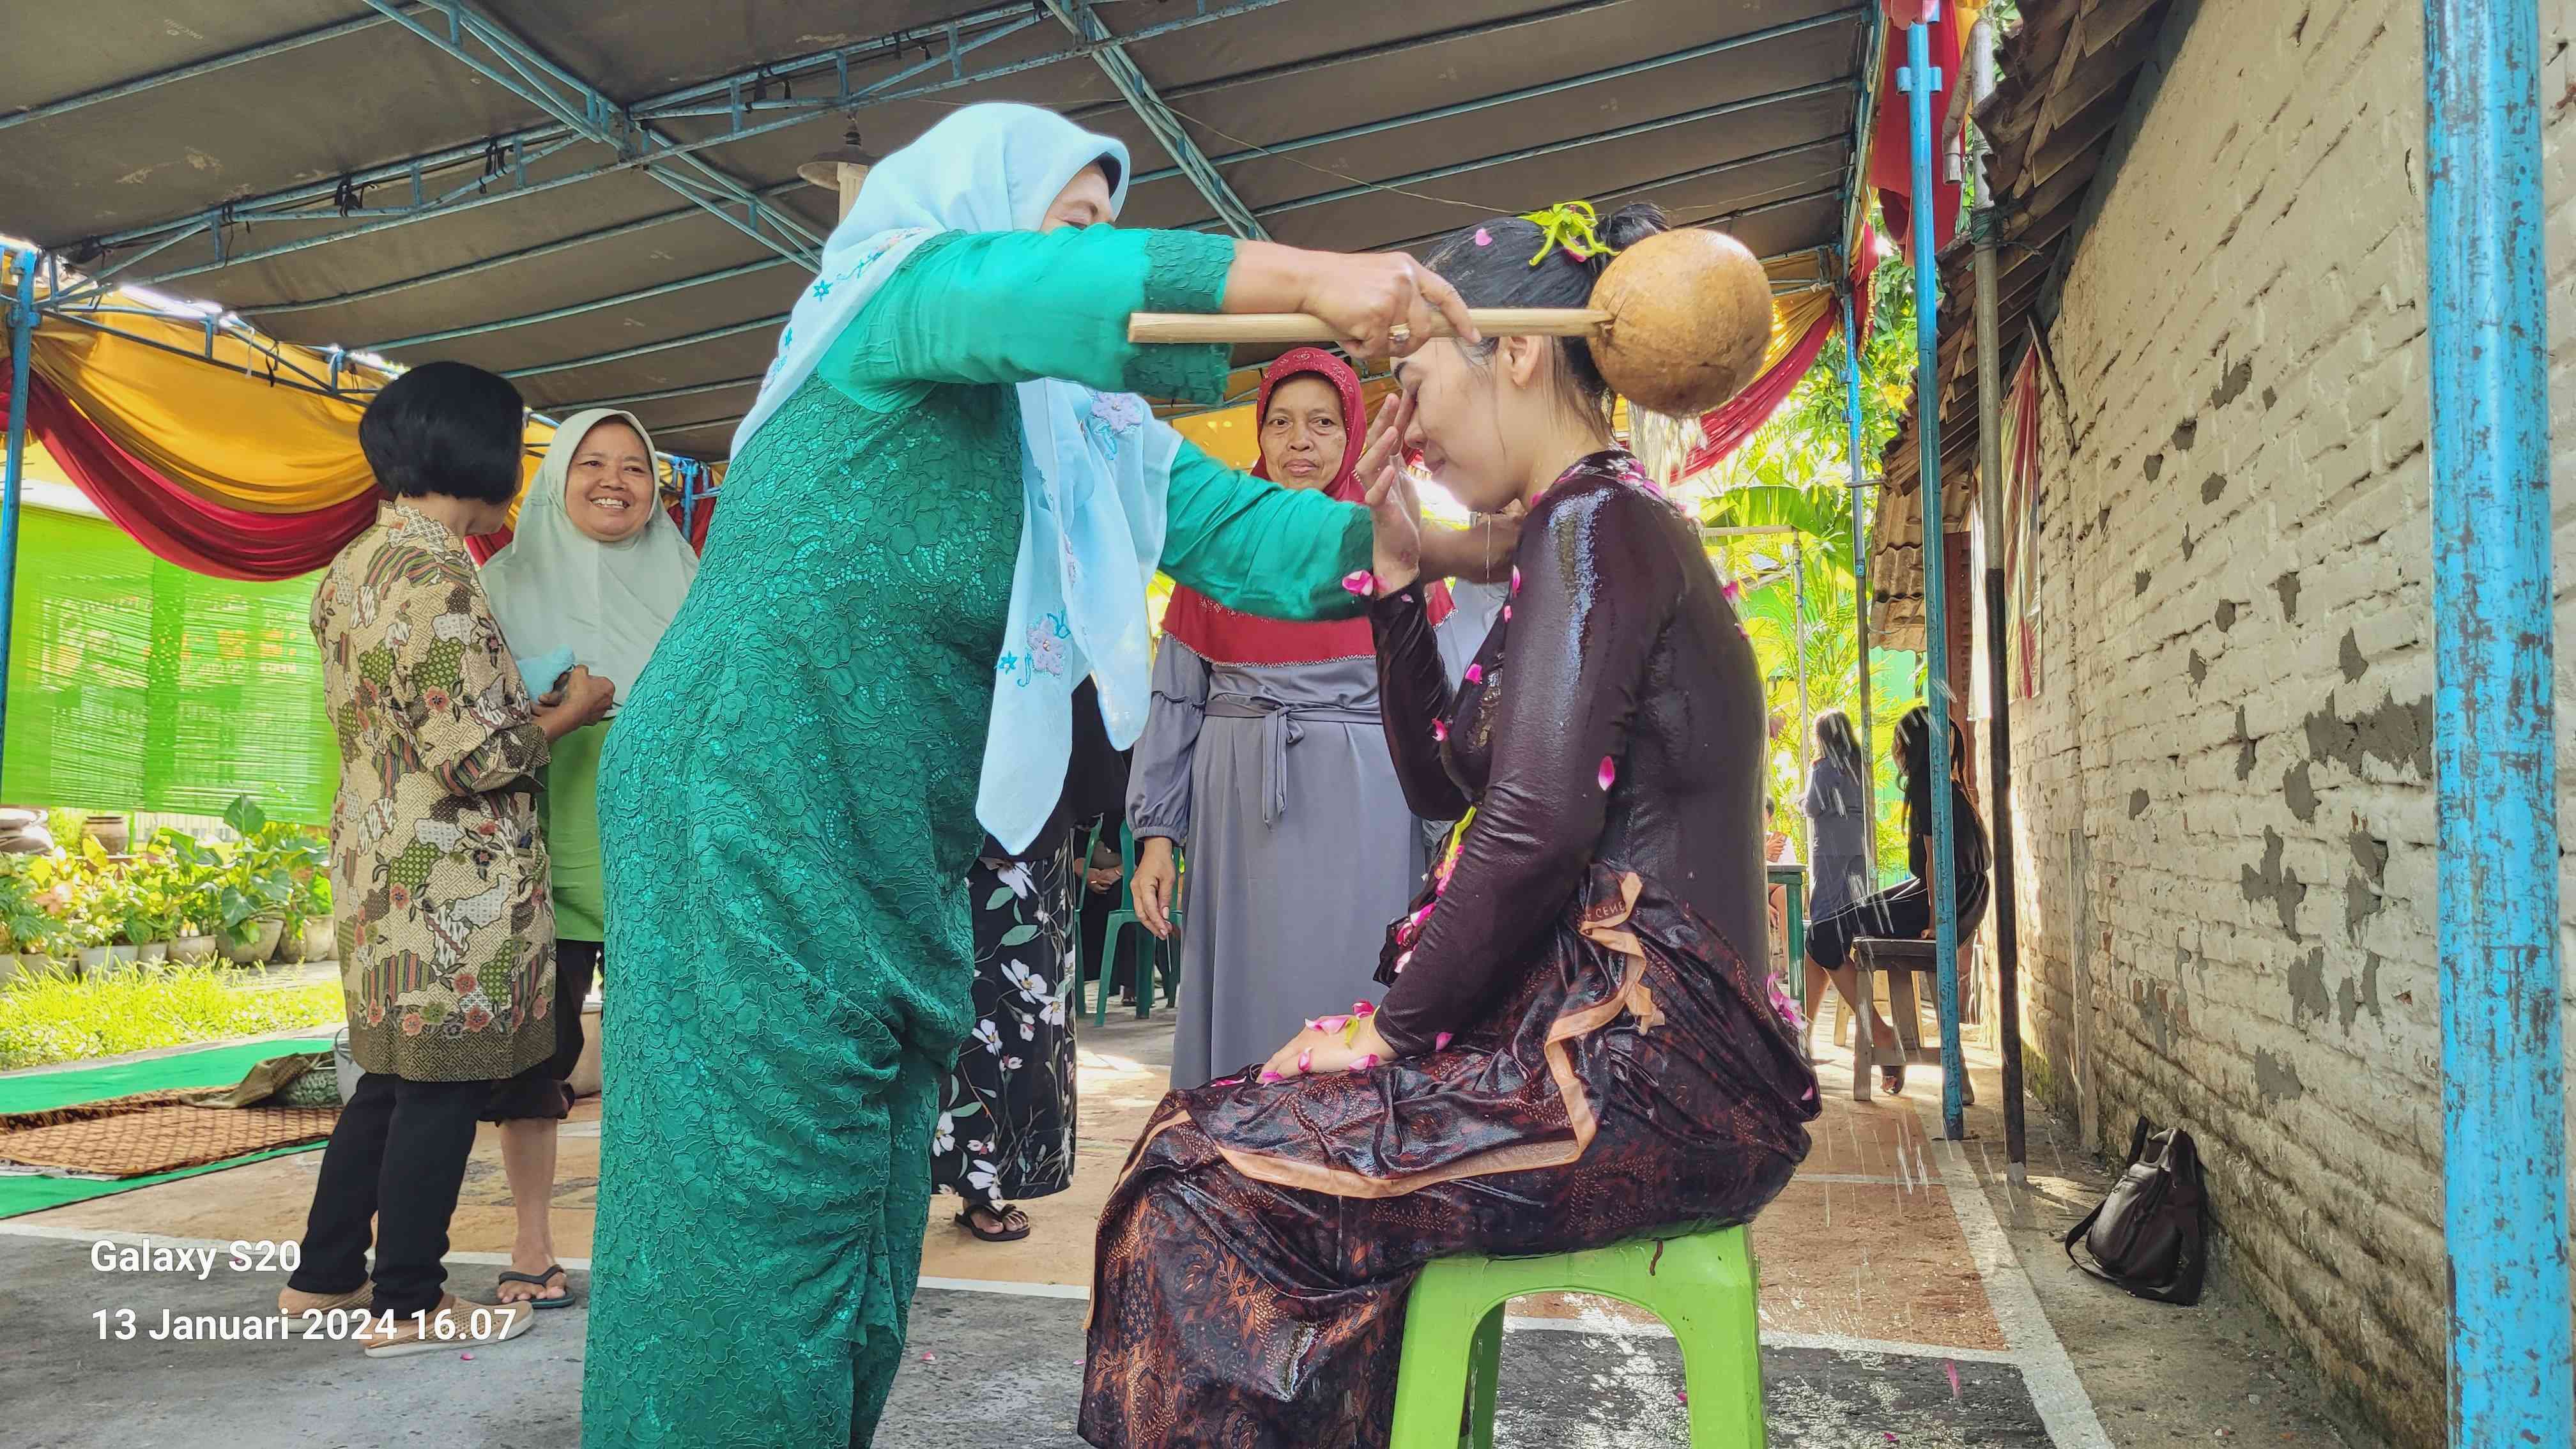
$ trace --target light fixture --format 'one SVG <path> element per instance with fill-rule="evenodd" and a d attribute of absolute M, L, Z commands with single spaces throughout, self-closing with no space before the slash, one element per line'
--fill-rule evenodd
<path fill-rule="evenodd" d="M 859 128 L 853 122 L 845 133 L 842 145 L 799 165 L 798 176 L 809 184 L 839 193 L 837 216 L 846 216 L 854 204 L 866 175 L 882 158 L 863 148 Z"/>

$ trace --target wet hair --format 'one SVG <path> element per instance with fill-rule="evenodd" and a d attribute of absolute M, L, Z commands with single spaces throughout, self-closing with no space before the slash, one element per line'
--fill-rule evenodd
<path fill-rule="evenodd" d="M 1905 712 L 1897 722 L 1893 733 L 1898 749 L 1900 780 L 1907 805 L 1909 832 L 1929 836 L 1932 818 L 1930 747 L 1930 714 L 1927 705 L 1916 705 Z M 1966 746 L 1964 735 L 1955 720 L 1950 722 L 1949 770 L 1954 784 L 1961 782 Z"/>
<path fill-rule="evenodd" d="M 1585 308 L 1610 256 L 1598 250 L 1583 258 L 1559 245 L 1532 266 L 1548 238 L 1539 226 L 1521 217 L 1495 217 L 1451 235 L 1430 255 L 1427 265 L 1455 287 L 1469 307 Z M 1575 411 L 1599 419 L 1606 428 L 1612 413 L 1612 393 L 1583 338 L 1555 338 L 1559 398 Z M 1616 252 L 1671 228 L 1660 207 L 1642 203 L 1620 208 L 1597 227 L 1598 239 Z M 1490 359 L 1498 343 L 1490 337 L 1481 347 L 1464 349 L 1479 362 Z"/>
<path fill-rule="evenodd" d="M 1839 708 L 1828 708 L 1817 714 L 1811 726 L 1817 757 L 1839 765 L 1865 781 L 1868 775 L 1866 761 L 1848 716 Z"/>
<path fill-rule="evenodd" d="M 433 494 L 504 504 L 517 495 L 522 479 L 524 401 L 512 383 L 496 374 L 461 363 L 444 361 L 426 363 L 395 378 L 372 397 L 357 427 L 361 449 L 383 492 L 396 499 Z"/>

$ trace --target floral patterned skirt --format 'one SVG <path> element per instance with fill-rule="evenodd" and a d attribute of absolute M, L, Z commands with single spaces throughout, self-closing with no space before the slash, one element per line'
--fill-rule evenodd
<path fill-rule="evenodd" d="M 976 1204 L 1059 1194 L 1069 1186 L 1074 1167 L 1076 1134 L 1076 1059 L 1069 1004 L 1077 915 L 1077 832 L 1068 830 L 1051 854 L 1015 862 L 979 859 L 969 873 L 977 974 L 972 989 L 977 1022 L 943 1088 L 933 1144 L 932 1177 L 935 1190 L 952 1192 Z"/>
<path fill-rule="evenodd" d="M 1238 1078 L 1168 1095 L 1150 1121 L 1104 1211 L 1098 1237 L 1080 1434 L 1101 1449 L 1382 1447 L 1390 1431 L 1406 1295 L 1420 1267 L 1437 1256 L 1546 1254 L 1607 1245 L 1639 1234 L 1746 1222 L 1780 1190 L 1809 1149 L 1804 1124 L 1821 1109 L 1814 1079 L 1760 972 L 1691 912 L 1636 875 L 1599 865 L 1556 928 L 1534 944 L 1516 987 L 1459 1031 L 1449 1048 L 1364 1071 L 1261 1085 Z"/>

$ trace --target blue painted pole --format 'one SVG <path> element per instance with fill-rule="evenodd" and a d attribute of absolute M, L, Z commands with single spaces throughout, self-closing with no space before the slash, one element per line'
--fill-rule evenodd
<path fill-rule="evenodd" d="M 0 763 L 5 763 L 7 735 L 7 689 L 21 497 L 21 483 L 27 426 L 32 336 L 35 320 L 34 288 L 40 258 L 35 252 L 7 253 L 19 266 L 16 293 L 9 310 L 11 385 L 4 461 L 0 461 Z"/>
<path fill-rule="evenodd" d="M 1940 430 L 1938 362 L 1938 237 L 1935 232 L 1932 96 L 1944 83 L 1929 57 L 1930 20 L 1938 11 L 1927 7 L 1926 20 L 1907 27 L 1908 63 L 1898 78 L 1908 97 L 1919 372 L 1915 397 L 1920 447 L 1921 549 L 1926 640 L 1926 696 L 1930 720 L 1929 760 L 1935 932 L 1945 1136 L 1954 1141 L 1963 1138 L 1963 1062 L 1960 1039 L 1957 958 L 1958 939 L 1951 788 L 1951 721 L 1944 577 L 1943 517 L 1940 499 Z"/>
<path fill-rule="evenodd" d="M 1853 267 L 1847 255 L 1844 268 L 1846 281 L 1840 302 L 1846 349 L 1845 377 L 1851 512 L 1849 522 L 1853 562 L 1857 640 L 1857 701 L 1859 745 L 1872 773 L 1861 781 L 1867 830 L 1866 856 L 1871 890 L 1877 886 L 1875 756 L 1872 712 L 1869 568 L 1863 519 L 1866 489 L 1863 455 L 1864 442 L 1858 353 L 1867 345 L 1857 332 L 1853 294 L 1849 280 Z"/>
<path fill-rule="evenodd" d="M 2449 1442 L 2457 1447 L 2573 1444 L 2571 1382 L 2554 732 L 2549 415 L 2535 0 L 2425 0 L 2435 721 L 2440 859 L 2437 925 L 2443 1034 L 2446 1241 L 2450 1257 Z"/>

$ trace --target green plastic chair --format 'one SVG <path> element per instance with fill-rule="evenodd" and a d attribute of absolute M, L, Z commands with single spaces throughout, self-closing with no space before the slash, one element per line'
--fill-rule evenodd
<path fill-rule="evenodd" d="M 1143 948 L 1137 953 L 1137 1019 L 1149 1018 L 1154 1002 L 1154 985 L 1159 966 L 1165 1005 L 1176 1000 L 1176 972 L 1162 962 L 1167 944 L 1147 931 L 1135 909 L 1132 884 L 1136 868 L 1136 847 L 1133 832 L 1122 824 L 1120 835 L 1121 878 L 1119 907 L 1108 915 L 1104 928 L 1100 983 L 1094 1015 L 1095 1026 L 1105 1025 L 1110 996 L 1109 983 L 1119 956 L 1123 932 L 1132 927 L 1144 935 Z M 1186 880 L 1186 858 L 1176 854 L 1175 904 L 1167 913 L 1176 930 L 1184 925 L 1184 912 L 1177 903 L 1181 880 Z M 1093 848 L 1099 843 L 1099 830 L 1094 829 Z"/>
<path fill-rule="evenodd" d="M 1408 1298 L 1390 1449 L 1491 1449 L 1504 1307 L 1513 1297 L 1548 1292 L 1581 1292 L 1611 1297 L 1656 1314 L 1674 1334 L 1684 1361 L 1692 1449 L 1762 1449 L 1765 1443 L 1757 1333 L 1756 1272 L 1745 1228 L 1741 1227 L 1641 1238 L 1600 1249 L 1526 1258 L 1453 1257 L 1436 1260 L 1424 1268 Z"/>

